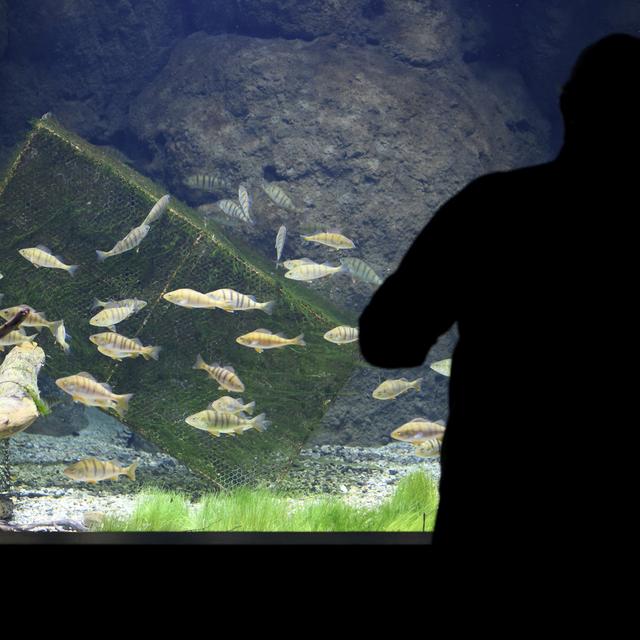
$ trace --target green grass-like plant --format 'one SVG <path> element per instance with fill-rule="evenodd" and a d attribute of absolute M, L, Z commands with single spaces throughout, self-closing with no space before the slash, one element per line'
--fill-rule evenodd
<path fill-rule="evenodd" d="M 204 496 L 198 503 L 191 505 L 187 496 L 155 490 L 148 490 L 141 493 L 133 513 L 129 518 L 106 517 L 100 526 L 99 531 L 122 532 L 173 531 L 262 532 L 338 532 L 433 531 L 438 501 L 437 487 L 433 478 L 422 471 L 417 471 L 401 479 L 394 494 L 378 508 L 360 508 L 347 505 L 337 496 L 320 497 L 298 507 L 285 495 L 265 488 L 251 489 L 245 487 Z"/>

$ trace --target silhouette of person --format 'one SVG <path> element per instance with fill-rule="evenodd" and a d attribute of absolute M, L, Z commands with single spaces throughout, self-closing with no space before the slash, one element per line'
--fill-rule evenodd
<path fill-rule="evenodd" d="M 421 366 L 437 338 L 457 322 L 460 338 L 454 350 L 449 392 L 450 412 L 441 452 L 440 502 L 433 538 L 433 543 L 523 545 L 596 542 L 621 530 L 635 500 L 630 426 L 623 413 L 634 397 L 622 368 L 638 354 L 633 308 L 637 243 L 634 219 L 638 214 L 640 138 L 640 38 L 614 33 L 583 50 L 562 92 L 560 103 L 565 125 L 565 142 L 557 158 L 548 163 L 479 177 L 443 205 L 423 229 L 395 272 L 377 290 L 358 322 L 361 353 L 371 364 L 388 369 Z"/>

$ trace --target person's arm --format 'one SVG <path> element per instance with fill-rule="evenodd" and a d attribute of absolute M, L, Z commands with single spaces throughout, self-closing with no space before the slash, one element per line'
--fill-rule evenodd
<path fill-rule="evenodd" d="M 463 226 L 468 199 L 469 186 L 441 207 L 421 232 L 401 262 L 397 270 L 377 290 L 359 319 L 359 342 L 362 355 L 370 363 L 381 368 L 399 368 L 420 366 L 424 361 L 428 352 L 440 335 L 447 331 L 457 319 L 459 288 L 460 256 L 465 254 L 461 247 L 467 231 Z"/>

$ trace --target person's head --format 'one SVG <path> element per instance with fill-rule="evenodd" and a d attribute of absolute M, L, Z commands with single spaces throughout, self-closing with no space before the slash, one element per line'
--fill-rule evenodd
<path fill-rule="evenodd" d="M 560 104 L 565 124 L 565 145 L 599 153 L 624 153 L 635 148 L 640 142 L 640 38 L 622 34 L 612 34 L 589 46 L 581 53 L 561 94 Z"/>

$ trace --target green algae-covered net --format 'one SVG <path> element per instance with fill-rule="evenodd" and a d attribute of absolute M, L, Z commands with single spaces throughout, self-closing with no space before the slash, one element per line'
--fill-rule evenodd
<path fill-rule="evenodd" d="M 36 122 L 0 184 L 0 263 L 2 274 L 3 307 L 26 303 L 53 319 L 63 319 L 71 340 L 71 353 L 67 355 L 43 332 L 42 345 L 48 354 L 44 371 L 54 379 L 88 370 L 99 382 L 108 382 L 116 393 L 135 393 L 124 421 L 127 426 L 211 481 L 213 487 L 228 488 L 281 478 L 352 371 L 358 357 L 357 345 L 336 346 L 322 339 L 325 332 L 336 325 L 354 323 L 354 319 L 298 284 L 274 273 L 272 264 L 243 243 L 226 239 L 220 229 L 172 197 L 167 214 L 155 224 L 139 248 L 98 263 L 95 249 L 108 249 L 142 221 L 164 190 L 122 163 L 69 132 L 49 117 Z M 206 362 L 233 366 L 247 388 L 240 396 L 256 403 L 256 414 L 265 412 L 272 425 L 263 433 L 251 429 L 236 437 L 215 437 L 186 425 L 185 417 L 202 410 L 224 393 L 204 372 L 192 369 L 199 352 Z M 158 362 L 135 358 L 117 362 L 100 354 L 88 337 L 104 329 L 89 325 L 93 300 L 135 298 L 147 301 L 146 307 L 117 326 L 118 333 L 163 348 Z M 227 287 L 255 296 L 259 301 L 276 300 L 273 317 L 259 311 L 227 313 L 219 309 L 188 309 L 169 304 L 161 295 L 183 287 L 205 292 Z M 307 346 L 270 350 L 260 354 L 236 343 L 236 337 L 262 326 L 291 337 L 304 333 Z M 58 269 L 37 269 L 18 254 L 19 249 L 44 244 L 68 263 L 80 265 L 75 277 Z"/>

